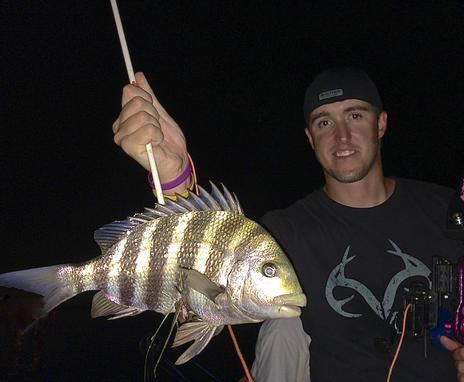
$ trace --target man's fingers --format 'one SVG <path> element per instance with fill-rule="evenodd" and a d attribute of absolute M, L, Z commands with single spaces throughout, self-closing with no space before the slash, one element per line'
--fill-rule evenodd
<path fill-rule="evenodd" d="M 450 338 L 446 336 L 440 336 L 439 340 L 440 340 L 441 343 L 445 348 L 446 349 L 450 351 L 454 351 L 462 346 L 459 342 L 455 341 Z"/>
<path fill-rule="evenodd" d="M 165 139 L 160 129 L 153 129 L 152 124 L 139 129 L 133 133 L 122 138 L 120 142 L 120 145 L 123 150 L 140 164 L 148 171 L 150 171 L 150 165 L 148 159 L 146 148 L 146 145 L 150 143 L 153 146 L 157 148 L 153 150 L 156 162 L 159 163 L 166 158 L 166 154 L 162 145 L 158 145 Z"/>
<path fill-rule="evenodd" d="M 458 374 L 463 374 L 464 376 L 464 362 L 462 361 L 455 361 L 455 364 Z"/>
<path fill-rule="evenodd" d="M 120 145 L 121 140 L 125 137 L 133 134 L 142 128 L 143 131 L 140 137 L 150 136 L 152 139 L 152 143 L 158 142 L 162 141 L 163 134 L 160 127 L 158 120 L 147 113 L 141 112 L 130 117 L 124 122 L 119 125 L 119 128 L 114 137 L 114 140 L 116 144 Z M 145 144 L 149 142 L 147 142 L 140 142 Z"/>
<path fill-rule="evenodd" d="M 153 103 L 153 98 L 151 94 L 142 88 L 138 84 L 128 84 L 123 87 L 122 97 L 121 104 L 123 108 L 132 98 L 137 97 L 135 96 L 141 97 L 147 101 L 149 103 Z"/>
<path fill-rule="evenodd" d="M 141 111 L 131 115 L 121 123 L 119 119 L 114 123 L 118 126 L 113 130 L 116 130 L 115 135 L 115 142 L 118 144 L 123 137 L 129 135 L 133 133 L 137 130 L 143 127 L 146 129 L 151 125 L 153 129 L 160 130 L 160 125 L 158 119 L 145 111 Z M 152 135 L 158 134 L 155 130 Z"/>
<path fill-rule="evenodd" d="M 118 131 L 120 127 L 119 117 L 113 122 L 112 127 L 113 134 L 116 134 Z"/>
<path fill-rule="evenodd" d="M 458 342 L 451 339 L 445 336 L 440 336 L 440 341 L 444 347 L 448 350 L 452 352 L 453 359 L 455 360 L 456 368 L 459 374 L 464 374 L 464 346 Z"/>
<path fill-rule="evenodd" d="M 145 150 L 144 148 L 146 144 L 150 143 L 157 147 L 164 139 L 164 136 L 161 129 L 157 128 L 152 125 L 147 125 L 138 129 L 130 134 L 119 137 L 115 136 L 115 142 L 122 147 L 123 150 L 131 156 L 135 157 Z"/>
<path fill-rule="evenodd" d="M 137 72 L 135 75 L 136 81 L 138 86 L 146 92 L 150 94 L 151 99 L 150 101 L 161 117 L 165 119 L 168 123 L 173 126 L 177 126 L 177 124 L 167 112 L 158 100 L 154 92 L 150 86 L 146 78 L 142 72 Z"/>
<path fill-rule="evenodd" d="M 120 126 L 122 125 L 133 116 L 141 113 L 145 113 L 155 119 L 159 121 L 159 115 L 153 104 L 148 102 L 142 97 L 136 96 L 127 103 L 122 110 L 118 118 Z M 120 127 L 116 129 L 119 130 Z"/>
<path fill-rule="evenodd" d="M 453 359 L 459 363 L 464 363 L 464 347 L 460 346 L 462 347 L 460 347 L 453 351 Z M 464 370 L 461 371 L 464 372 Z"/>

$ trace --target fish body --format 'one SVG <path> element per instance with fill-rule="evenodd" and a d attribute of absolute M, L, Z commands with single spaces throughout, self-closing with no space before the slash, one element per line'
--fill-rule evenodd
<path fill-rule="evenodd" d="M 92 317 L 109 316 L 113 319 L 138 314 L 149 309 L 166 315 L 180 307 L 182 312 L 180 319 L 184 323 L 178 331 L 174 343 L 174 347 L 193 340 L 194 344 L 180 357 L 177 363 L 183 363 L 201 351 L 215 334 L 226 324 L 257 322 L 267 319 L 298 316 L 306 300 L 291 264 L 276 242 L 265 229 L 255 222 L 245 217 L 237 200 L 224 188 L 223 194 L 213 185 L 212 195 L 201 189 L 200 197 L 192 194 L 189 198 L 180 198 L 175 202 L 169 201 L 165 207 L 160 205 L 122 221 L 113 222 L 96 231 L 95 238 L 102 251 L 100 256 L 80 264 L 66 264 L 7 273 L 0 276 L 0 285 L 22 289 L 43 295 L 45 300 L 42 316 L 64 301 L 84 291 L 97 290 L 92 305 Z"/>

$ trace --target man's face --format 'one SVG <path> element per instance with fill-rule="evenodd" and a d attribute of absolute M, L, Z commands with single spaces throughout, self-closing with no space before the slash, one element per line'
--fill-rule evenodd
<path fill-rule="evenodd" d="M 387 116 L 385 112 L 378 114 L 374 107 L 366 102 L 354 99 L 350 99 L 321 106 L 311 112 L 309 125 L 305 130 L 316 156 L 324 171 L 325 175 L 343 183 L 353 183 L 365 178 L 376 164 L 380 166 L 379 143 L 385 132 L 387 123 Z"/>

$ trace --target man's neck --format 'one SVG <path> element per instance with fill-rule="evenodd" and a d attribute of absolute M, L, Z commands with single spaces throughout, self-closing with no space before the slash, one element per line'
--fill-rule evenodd
<path fill-rule="evenodd" d="M 329 198 L 343 205 L 356 208 L 370 208 L 381 204 L 387 200 L 392 194 L 395 188 L 395 179 L 384 177 L 382 171 L 377 174 L 372 174 L 357 182 L 349 183 L 342 183 L 335 180 L 335 179 L 326 177 L 326 184 L 324 189 Z"/>

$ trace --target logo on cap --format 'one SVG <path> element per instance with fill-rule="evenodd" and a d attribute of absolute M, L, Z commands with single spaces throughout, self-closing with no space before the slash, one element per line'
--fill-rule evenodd
<path fill-rule="evenodd" d="M 321 93 L 320 93 L 318 97 L 320 101 L 330 98 L 343 95 L 343 89 L 334 89 Z"/>

